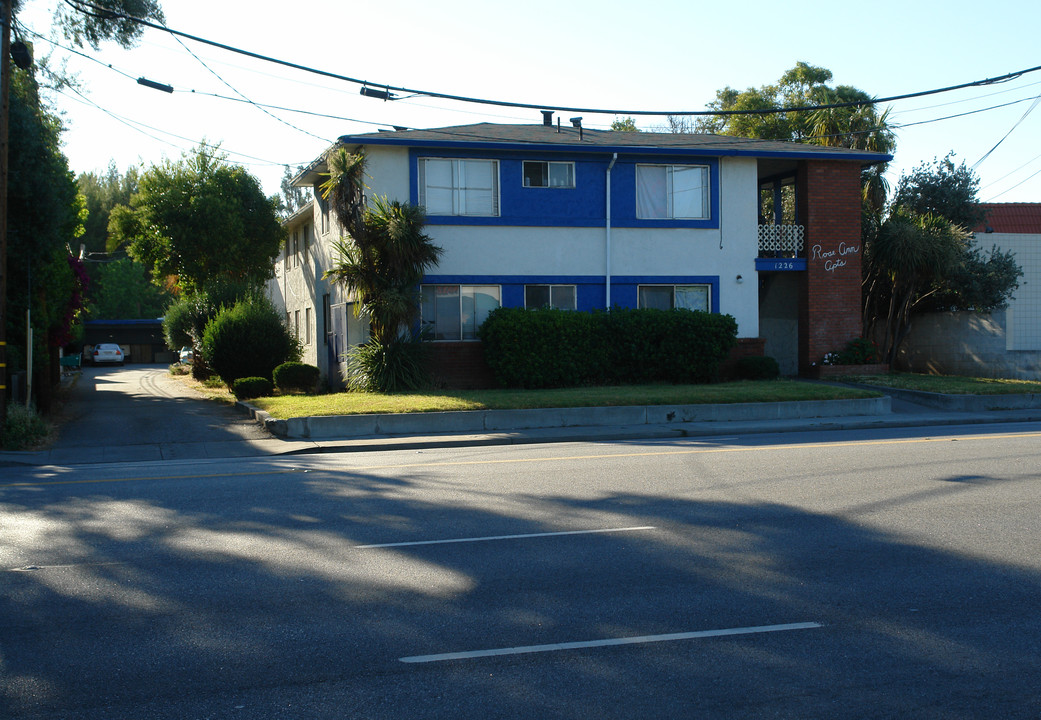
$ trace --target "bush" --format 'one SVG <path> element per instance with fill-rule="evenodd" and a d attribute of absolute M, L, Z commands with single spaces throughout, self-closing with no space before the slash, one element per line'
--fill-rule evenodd
<path fill-rule="evenodd" d="M 294 361 L 290 361 L 279 365 L 273 372 L 274 385 L 281 391 L 299 391 L 307 393 L 313 393 L 317 387 L 320 376 L 320 371 L 318 367 Z"/>
<path fill-rule="evenodd" d="M 751 356 L 739 358 L 734 365 L 734 374 L 736 378 L 747 380 L 773 380 L 780 376 L 779 364 L 774 358 L 767 356 Z"/>
<path fill-rule="evenodd" d="M 270 379 L 275 368 L 287 361 L 298 359 L 300 354 L 299 343 L 285 326 L 281 315 L 267 300 L 254 299 L 247 301 L 240 301 L 233 306 L 222 310 L 206 325 L 201 344 L 202 356 L 209 368 L 231 388 L 237 379 L 247 377 L 261 377 Z"/>
<path fill-rule="evenodd" d="M 736 343 L 737 326 L 734 317 L 687 310 L 615 309 L 609 312 L 583 313 L 550 309 L 499 308 L 492 312 L 479 330 L 487 362 L 500 385 L 507 387 L 545 388 L 590 385 L 651 383 L 655 382 L 688 383 L 715 382 L 719 377 L 719 369 Z"/>
<path fill-rule="evenodd" d="M 872 364 L 882 362 L 881 356 L 876 345 L 872 342 L 864 338 L 858 338 L 850 341 L 842 351 L 838 354 L 837 362 L 833 364 L 846 365 Z"/>
<path fill-rule="evenodd" d="M 270 396 L 273 392 L 273 386 L 271 381 L 263 377 L 243 377 L 235 380 L 232 385 L 232 391 L 237 400 L 246 400 L 259 397 Z"/>
<path fill-rule="evenodd" d="M 27 450 L 41 445 L 47 438 L 51 430 L 50 425 L 32 409 L 18 403 L 10 403 L 7 408 L 7 418 L 3 428 L 3 449 L 8 450 Z"/>
<path fill-rule="evenodd" d="M 379 392 L 393 392 L 405 390 L 416 390 L 430 383 L 426 360 L 425 348 L 419 340 L 400 341 L 384 345 L 371 341 L 354 347 L 347 353 L 344 381 L 348 390 Z"/>

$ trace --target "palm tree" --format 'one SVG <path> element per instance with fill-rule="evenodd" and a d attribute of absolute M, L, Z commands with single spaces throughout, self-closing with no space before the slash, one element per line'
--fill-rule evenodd
<path fill-rule="evenodd" d="M 342 284 L 359 299 L 358 309 L 365 312 L 369 318 L 370 340 L 348 356 L 348 387 L 384 391 L 417 387 L 422 383 L 424 372 L 417 331 L 420 309 L 419 286 L 427 269 L 436 265 L 443 251 L 423 230 L 426 212 L 420 207 L 376 196 L 366 208 L 363 182 L 365 162 L 364 153 L 351 153 L 341 146 L 330 154 L 328 178 L 320 187 L 322 197 L 329 201 L 346 235 L 333 244 L 339 258 L 323 276 Z"/>

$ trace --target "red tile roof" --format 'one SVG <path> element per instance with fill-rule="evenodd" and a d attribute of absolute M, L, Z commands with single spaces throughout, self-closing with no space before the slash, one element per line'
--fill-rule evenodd
<path fill-rule="evenodd" d="M 1041 203 L 982 203 L 982 207 L 986 209 L 987 213 L 985 224 L 976 228 L 974 232 L 1041 234 Z"/>

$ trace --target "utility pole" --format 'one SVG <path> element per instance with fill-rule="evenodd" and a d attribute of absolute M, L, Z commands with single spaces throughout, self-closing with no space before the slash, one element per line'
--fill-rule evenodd
<path fill-rule="evenodd" d="M 9 383 L 9 374 L 7 344 L 7 266 L 8 182 L 8 157 L 10 65 L 10 31 L 12 20 L 12 0 L 0 0 L 0 88 L 0 438 L 2 438 L 7 418 L 7 395 Z"/>

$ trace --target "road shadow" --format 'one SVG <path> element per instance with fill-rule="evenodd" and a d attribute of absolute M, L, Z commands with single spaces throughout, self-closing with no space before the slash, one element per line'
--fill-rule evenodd
<path fill-rule="evenodd" d="M 34 485 L 0 488 L 0 618 L 0 717 L 127 717 L 145 707 L 206 711 L 208 717 L 241 717 L 226 700 L 242 688 L 260 688 L 250 702 L 270 702 L 270 713 L 298 691 L 309 699 L 287 717 L 552 718 L 577 717 L 980 717 L 1037 717 L 1041 710 L 1041 623 L 1038 615 L 1041 573 L 931 547 L 848 520 L 784 505 L 605 492 L 594 497 L 502 495 L 438 471 L 405 463 L 386 472 L 251 466 L 198 483 L 146 479 L 81 487 Z M 684 641 L 409 666 L 399 658 L 426 654 L 801 622 L 820 623 L 818 629 Z M 653 529 L 524 540 L 379 547 L 373 545 L 607 528 Z M 1002 478 L 952 477 L 935 492 L 966 492 Z"/>

